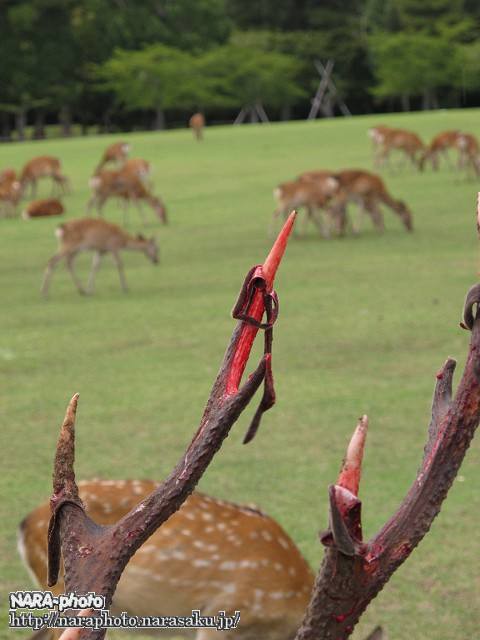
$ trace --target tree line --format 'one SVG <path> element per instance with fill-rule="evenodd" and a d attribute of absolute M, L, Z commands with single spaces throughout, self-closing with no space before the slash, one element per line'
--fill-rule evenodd
<path fill-rule="evenodd" d="M 74 121 L 85 131 L 93 124 L 105 131 L 136 128 L 160 128 L 184 121 L 193 110 L 203 110 L 210 121 L 231 121 L 242 108 L 249 108 L 254 119 L 257 104 L 273 119 L 305 118 L 319 80 L 314 61 L 335 60 L 334 79 L 339 93 L 353 113 L 418 108 L 475 106 L 480 98 L 480 4 L 475 0 L 286 0 L 141 0 L 6 0 L 0 4 L 0 124 L 2 138 L 24 138 L 28 123 L 36 139 L 45 136 L 45 123 L 59 122 L 65 135 L 69 135 Z"/>

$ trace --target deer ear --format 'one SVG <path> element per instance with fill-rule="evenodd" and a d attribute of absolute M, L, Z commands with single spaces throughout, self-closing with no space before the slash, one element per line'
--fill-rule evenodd
<path fill-rule="evenodd" d="M 141 234 L 137 234 L 137 239 L 140 240 L 145 240 L 145 237 Z"/>

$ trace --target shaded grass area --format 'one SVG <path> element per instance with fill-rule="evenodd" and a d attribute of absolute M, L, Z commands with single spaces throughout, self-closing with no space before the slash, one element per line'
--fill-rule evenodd
<path fill-rule="evenodd" d="M 1 592 L 28 587 L 31 583 L 15 552 L 15 530 L 23 515 L 49 496 L 54 446 L 67 401 L 76 390 L 80 392 L 76 470 L 79 478 L 163 478 L 177 461 L 197 424 L 233 326 L 229 313 L 247 269 L 266 256 L 273 187 L 307 169 L 372 167 L 367 128 L 378 123 L 411 128 L 427 139 L 443 129 L 460 128 L 480 135 L 478 110 L 254 126 L 208 128 L 204 143 L 195 144 L 189 131 L 127 135 L 135 155 L 153 161 L 155 187 L 167 203 L 171 225 L 146 229 L 160 239 L 162 264 L 155 268 L 137 253 L 124 256 L 130 294 L 122 294 L 114 266 L 107 258 L 97 277 L 96 296 L 80 298 L 63 267 L 55 274 L 48 302 L 39 297 L 42 268 L 56 247 L 53 231 L 59 220 L 1 220 L 1 291 L 0 344 L 2 451 L 0 542 Z M 414 478 L 426 436 L 435 373 L 447 356 L 456 356 L 462 369 L 469 335 L 457 327 L 465 293 L 478 277 L 478 252 L 473 213 L 478 185 L 446 169 L 420 174 L 404 169 L 383 174 L 392 194 L 407 201 L 414 213 L 415 234 L 406 234 L 397 218 L 386 211 L 386 233 L 380 237 L 367 222 L 360 237 L 322 241 L 313 230 L 291 242 L 277 281 L 282 311 L 275 331 L 274 360 L 278 405 L 265 416 L 258 438 L 246 448 L 240 443 L 256 402 L 245 413 L 202 480 L 201 489 L 219 497 L 240 501 L 255 501 L 286 528 L 314 567 L 323 557 L 316 533 L 327 525 L 327 485 L 334 481 L 349 437 L 361 412 L 370 414 L 370 426 L 361 491 L 366 537 L 376 531 L 396 508 Z M 475 638 L 480 624 L 479 526 L 479 444 L 475 440 L 440 516 L 419 549 L 395 575 L 364 616 L 354 637 L 361 638 L 377 623 L 385 625 L 392 640 Z M 34 155 L 53 154 L 59 156 L 75 190 L 66 200 L 68 218 L 83 215 L 88 195 L 87 181 L 105 145 L 118 138 L 102 137 L 0 146 L 0 167 L 19 166 Z M 120 209 L 111 203 L 104 213 L 110 220 L 122 222 Z M 78 273 L 87 278 L 89 256 L 78 260 Z M 141 231 L 137 214 L 132 209 L 130 230 Z M 12 637 L 3 623 L 0 638 Z"/>

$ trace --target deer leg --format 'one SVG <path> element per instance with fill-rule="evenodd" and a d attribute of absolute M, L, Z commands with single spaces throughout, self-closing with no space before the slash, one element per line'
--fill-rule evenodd
<path fill-rule="evenodd" d="M 94 283 L 96 274 L 100 266 L 102 257 L 102 252 L 96 251 L 93 256 L 91 272 L 90 273 L 87 286 L 87 294 L 94 294 Z"/>
<path fill-rule="evenodd" d="M 139 212 L 142 223 L 144 227 L 147 226 L 147 222 L 143 208 L 142 208 L 140 200 L 136 199 L 136 205 Z"/>
<path fill-rule="evenodd" d="M 41 288 L 42 295 L 47 296 L 51 279 L 53 274 L 54 269 L 60 260 L 61 261 L 65 256 L 65 253 L 59 252 L 61 253 L 56 254 L 48 261 Z"/>
<path fill-rule="evenodd" d="M 123 223 L 125 227 L 128 227 L 128 222 L 127 211 L 129 204 L 129 202 L 125 199 L 123 199 Z"/>
<path fill-rule="evenodd" d="M 378 206 L 375 202 L 365 203 L 365 211 L 369 213 L 375 227 L 379 232 L 384 233 L 384 222 L 383 215 Z"/>
<path fill-rule="evenodd" d="M 117 251 L 112 251 L 112 255 L 118 270 L 121 285 L 122 289 L 124 292 L 128 292 L 128 288 L 126 282 L 123 266 L 123 264 L 119 254 Z"/>
<path fill-rule="evenodd" d="M 72 277 L 72 279 L 80 294 L 84 295 L 87 293 L 84 288 L 77 276 L 74 269 L 74 261 L 77 253 L 73 253 L 66 256 L 67 267 Z"/>

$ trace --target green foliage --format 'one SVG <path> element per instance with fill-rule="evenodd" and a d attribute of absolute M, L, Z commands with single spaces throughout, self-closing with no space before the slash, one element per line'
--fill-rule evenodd
<path fill-rule="evenodd" d="M 451 85 L 455 78 L 458 70 L 456 57 L 452 55 L 452 45 L 448 40 L 422 33 L 411 34 L 407 33 L 390 34 L 378 33 L 370 38 L 371 50 L 378 83 L 374 89 L 374 94 L 380 97 L 407 95 L 413 96 L 420 95 L 425 91 L 432 90 Z"/>

